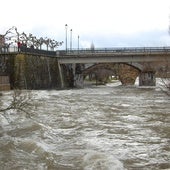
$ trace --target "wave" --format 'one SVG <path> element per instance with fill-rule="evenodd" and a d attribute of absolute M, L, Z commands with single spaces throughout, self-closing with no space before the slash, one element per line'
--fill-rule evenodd
<path fill-rule="evenodd" d="M 124 170 L 125 168 L 123 166 L 122 162 L 121 162 L 113 156 L 111 155 L 109 155 L 105 153 L 99 152 L 97 152 L 93 151 L 95 152 L 90 152 L 86 154 L 83 161 L 84 163 L 84 170 Z"/>

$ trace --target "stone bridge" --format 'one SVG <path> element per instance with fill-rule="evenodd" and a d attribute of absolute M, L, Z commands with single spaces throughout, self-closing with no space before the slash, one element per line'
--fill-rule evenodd
<path fill-rule="evenodd" d="M 155 75 L 159 70 L 164 70 L 168 66 L 169 68 L 170 58 L 170 47 L 132 48 L 117 48 L 89 49 L 73 50 L 61 51 L 63 50 L 55 51 L 50 51 L 27 48 L 22 49 L 18 53 L 18 49 L 16 48 L 4 50 L 0 52 L 0 79 L 0 84 L 4 82 L 6 84 L 10 81 L 10 86 L 15 86 L 16 85 L 22 88 L 36 89 L 47 88 L 62 88 L 66 87 L 66 81 L 67 83 L 67 87 L 74 86 L 78 87 L 82 87 L 85 76 L 98 71 L 105 70 L 103 76 L 107 77 L 108 74 L 113 75 L 118 71 L 119 72 L 118 76 L 122 84 L 133 84 L 137 77 L 139 77 L 139 86 L 154 86 L 156 82 Z"/>
<path fill-rule="evenodd" d="M 91 50 L 91 49 L 76 50 L 72 50 L 66 53 L 63 51 L 58 52 L 57 57 L 60 65 L 65 64 L 72 64 L 72 66 L 74 77 L 74 82 L 75 86 L 83 86 L 84 75 L 88 74 L 96 69 L 105 69 L 114 72 L 114 65 L 117 63 L 120 69 L 125 71 L 119 74 L 119 78 L 123 84 L 133 84 L 137 76 L 139 76 L 139 86 L 155 86 L 156 82 L 155 74 L 160 70 L 164 68 L 168 65 L 169 67 L 170 57 L 170 47 L 149 47 L 145 48 L 141 47 L 137 48 L 130 48 L 109 48 Z M 82 69 L 77 72 L 77 67 L 78 66 Z M 84 64 L 84 67 L 80 67 L 80 65 Z M 129 74 L 129 70 L 133 71 Z M 85 66 L 89 65 L 89 67 Z"/>

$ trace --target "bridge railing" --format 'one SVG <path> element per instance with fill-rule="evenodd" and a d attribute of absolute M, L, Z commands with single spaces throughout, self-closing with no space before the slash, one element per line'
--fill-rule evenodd
<path fill-rule="evenodd" d="M 124 47 L 120 48 L 122 47 L 116 48 L 98 48 L 92 49 L 88 48 L 76 49 L 71 49 L 73 50 L 68 49 L 67 51 L 63 50 L 58 51 L 57 53 L 59 56 L 68 55 L 87 54 L 90 53 L 90 54 L 95 53 L 102 53 L 100 54 L 105 53 L 105 54 L 108 53 L 108 54 L 111 53 L 121 54 L 128 53 L 153 53 L 158 52 L 156 53 L 161 52 L 161 53 L 164 52 L 170 52 L 170 46 L 165 46 L 167 47 L 128 47 L 122 48 Z"/>
<path fill-rule="evenodd" d="M 16 53 L 20 52 L 30 54 L 32 54 L 45 55 L 50 56 L 56 56 L 56 51 L 51 51 L 36 49 L 32 48 L 22 47 L 19 49 L 17 48 L 19 47 L 13 46 L 9 47 L 1 47 L 0 50 L 0 54 L 11 53 Z"/>
<path fill-rule="evenodd" d="M 63 50 L 51 51 L 36 49 L 32 48 L 22 47 L 21 48 L 19 51 L 20 52 L 25 53 L 42 55 L 53 56 L 53 57 L 58 56 L 72 55 L 95 54 L 116 54 L 128 54 L 133 53 L 131 54 L 142 53 L 149 53 L 147 54 L 156 53 L 165 53 L 169 52 L 170 54 L 170 46 L 165 46 L 167 47 L 125 47 L 105 48 L 97 48 L 93 49 L 89 48 L 73 49 L 68 49 L 67 51 Z M 7 53 L 18 52 L 18 49 L 16 46 L 13 46 L 9 47 L 0 47 L 0 54 L 3 53 Z"/>
<path fill-rule="evenodd" d="M 17 52 L 18 50 L 19 49 L 15 46 L 9 47 L 1 47 L 0 45 L 0 53 L 11 53 L 9 52 L 13 53 L 11 52 Z"/>
<path fill-rule="evenodd" d="M 41 55 L 52 56 L 56 56 L 56 51 L 41 50 L 39 49 L 29 48 L 23 47 L 22 49 L 21 47 L 21 52 L 24 53 L 36 54 Z"/>

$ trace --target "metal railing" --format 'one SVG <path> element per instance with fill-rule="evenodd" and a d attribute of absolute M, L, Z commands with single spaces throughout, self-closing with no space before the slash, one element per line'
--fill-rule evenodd
<path fill-rule="evenodd" d="M 7 48 L 8 47 L 0 47 L 0 54 L 5 53 L 16 53 L 20 52 L 25 53 L 42 55 L 53 56 L 63 56 L 67 55 L 88 54 L 127 54 L 131 54 L 149 53 L 147 54 L 156 53 L 170 53 L 170 46 L 162 47 L 125 47 L 105 48 L 97 48 L 93 49 L 89 48 L 75 49 L 71 49 L 73 50 L 68 49 L 67 51 L 63 50 L 52 51 L 36 49 L 32 48 L 22 47 L 18 50 L 19 49 L 15 46 Z"/>
<path fill-rule="evenodd" d="M 18 49 L 18 47 L 14 46 L 12 47 L 8 47 L 10 48 L 4 47 L 6 48 L 2 47 L 0 49 L 0 54 L 13 53 L 21 53 L 34 54 L 43 55 L 52 56 L 56 56 L 56 51 L 52 51 L 44 50 L 36 49 L 32 48 L 22 47 Z"/>
<path fill-rule="evenodd" d="M 87 48 L 77 49 L 69 50 L 68 48 L 67 53 L 65 50 L 59 51 L 59 55 L 73 55 L 82 54 L 86 54 L 90 53 L 90 54 L 94 53 L 95 54 L 99 53 L 104 54 L 102 53 L 109 54 L 113 53 L 118 54 L 133 53 L 137 54 L 136 53 L 165 53 L 170 52 L 170 46 L 165 46 L 167 47 L 127 47 L 123 48 L 125 47 L 111 48 L 97 48 L 93 49 Z"/>

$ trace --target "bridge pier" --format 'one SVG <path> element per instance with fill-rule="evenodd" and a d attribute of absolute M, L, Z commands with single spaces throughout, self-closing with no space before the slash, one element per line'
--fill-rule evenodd
<path fill-rule="evenodd" d="M 58 61 L 58 69 L 60 81 L 60 86 L 62 90 L 64 87 L 64 82 L 62 73 L 61 69 L 61 65 L 59 63 Z"/>
<path fill-rule="evenodd" d="M 75 74 L 74 77 L 74 87 L 79 88 L 83 88 L 84 86 L 84 79 L 82 74 Z"/>
<path fill-rule="evenodd" d="M 82 65 L 78 64 L 72 64 L 72 67 L 74 79 L 74 87 L 79 88 L 83 88 L 84 86 L 84 78 L 82 72 Z"/>
<path fill-rule="evenodd" d="M 139 86 L 155 86 L 156 85 L 156 81 L 155 72 L 153 71 L 148 71 L 146 72 L 140 72 L 139 77 Z"/>

